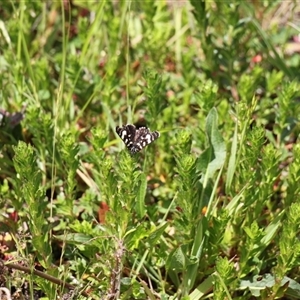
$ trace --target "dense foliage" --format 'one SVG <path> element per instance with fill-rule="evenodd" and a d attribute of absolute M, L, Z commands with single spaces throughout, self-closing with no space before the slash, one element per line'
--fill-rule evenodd
<path fill-rule="evenodd" d="M 299 299 L 300 227 L 300 149 L 299 142 L 300 91 L 299 74 L 299 4 L 291 1 L 120 1 L 6 1 L 1 4 L 0 37 L 0 77 L 1 83 L 0 106 L 0 227 L 1 236 L 0 286 L 16 300 L 16 290 L 26 299 L 226 299 Z M 124 124 L 146 126 L 161 133 L 160 137 L 140 152 L 131 156 L 114 129 Z"/>

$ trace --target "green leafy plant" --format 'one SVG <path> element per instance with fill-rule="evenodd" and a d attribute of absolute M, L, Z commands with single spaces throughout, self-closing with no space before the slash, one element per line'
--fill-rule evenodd
<path fill-rule="evenodd" d="M 299 232 L 299 88 L 296 15 L 300 12 L 296 2 L 247 2 L 190 1 L 183 5 L 174 1 L 134 2 L 123 1 L 116 5 L 112 2 L 2 2 L 0 28 L 0 86 L 0 227 L 2 251 L 0 288 L 6 288 L 9 293 L 18 290 L 23 297 L 51 299 L 208 299 L 298 299 Z M 161 133 L 159 138 L 134 156 L 129 153 L 116 132 L 116 127 L 125 124 L 148 127 Z"/>

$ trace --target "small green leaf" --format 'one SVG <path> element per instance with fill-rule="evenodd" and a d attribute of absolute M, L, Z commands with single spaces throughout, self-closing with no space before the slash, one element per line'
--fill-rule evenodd
<path fill-rule="evenodd" d="M 138 190 L 137 194 L 136 211 L 139 217 L 139 218 L 143 218 L 146 212 L 145 205 L 145 199 L 147 188 L 147 178 L 145 174 L 141 174 L 140 177 Z"/>
<path fill-rule="evenodd" d="M 165 224 L 161 224 L 155 231 L 151 232 L 151 233 L 147 239 L 148 243 L 149 241 L 150 246 L 155 246 L 165 231 L 168 225 L 168 223 L 163 223 Z"/>
<path fill-rule="evenodd" d="M 186 257 L 183 251 L 182 252 L 182 247 L 179 247 L 173 251 L 170 255 L 166 263 L 167 270 L 168 269 L 170 269 L 174 271 L 179 272 L 183 271 L 186 267 Z"/>

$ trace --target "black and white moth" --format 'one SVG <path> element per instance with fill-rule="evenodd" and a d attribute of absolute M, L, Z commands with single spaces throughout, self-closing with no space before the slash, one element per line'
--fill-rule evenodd
<path fill-rule="evenodd" d="M 145 127 L 141 127 L 137 129 L 134 125 L 128 124 L 129 125 L 124 125 L 121 127 L 117 126 L 116 129 L 117 134 L 118 134 L 125 144 L 127 148 L 131 153 L 132 154 L 134 154 L 140 151 L 148 145 L 157 139 L 160 135 L 159 131 L 150 132 L 149 128 Z"/>

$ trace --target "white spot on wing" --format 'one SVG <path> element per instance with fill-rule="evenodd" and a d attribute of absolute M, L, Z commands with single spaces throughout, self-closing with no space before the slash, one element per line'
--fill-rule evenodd
<path fill-rule="evenodd" d="M 145 137 L 146 140 L 149 145 L 150 142 L 151 144 L 152 138 L 151 134 L 147 134 Z"/>
<path fill-rule="evenodd" d="M 124 141 L 124 139 L 127 134 L 125 130 L 123 130 L 121 134 L 121 137 Z"/>

